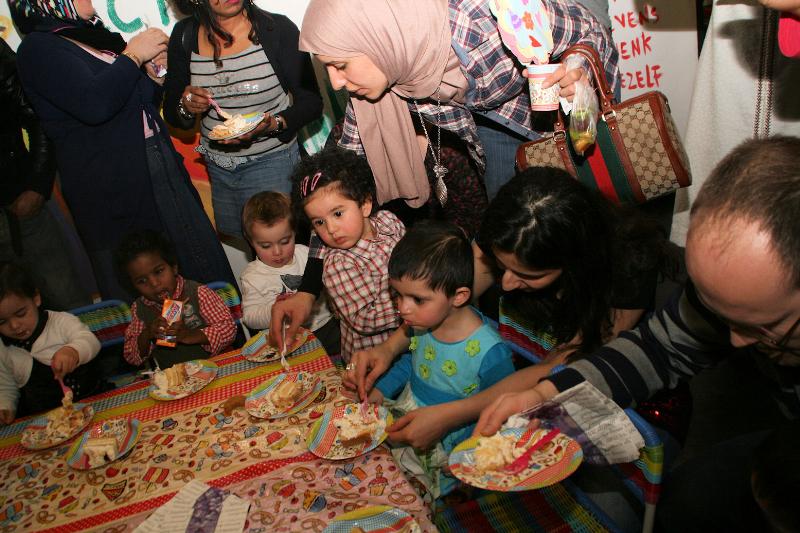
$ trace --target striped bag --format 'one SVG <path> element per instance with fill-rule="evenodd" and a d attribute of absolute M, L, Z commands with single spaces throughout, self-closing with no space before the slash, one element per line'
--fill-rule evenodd
<path fill-rule="evenodd" d="M 615 204 L 639 204 L 664 195 L 691 184 L 688 159 L 671 116 L 666 97 L 658 91 L 648 92 L 620 103 L 615 103 L 612 92 L 604 76 L 600 58 L 594 49 L 586 45 L 575 45 L 562 54 L 562 62 L 568 55 L 578 54 L 588 61 L 597 84 L 601 110 L 601 120 L 597 120 L 597 138 L 595 143 L 580 156 L 574 149 L 565 126 L 567 120 L 560 109 L 554 133 L 541 140 L 523 143 L 517 150 L 517 165 L 520 170 L 535 166 L 552 166 L 564 169 L 584 184 L 599 191 Z"/>

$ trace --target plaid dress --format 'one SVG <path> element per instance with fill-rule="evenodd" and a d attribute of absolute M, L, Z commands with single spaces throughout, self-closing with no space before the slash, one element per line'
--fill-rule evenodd
<path fill-rule="evenodd" d="M 379 211 L 369 219 L 376 233 L 374 239 L 362 239 L 351 249 L 326 248 L 323 266 L 323 281 L 335 314 L 340 319 L 342 356 L 347 363 L 354 352 L 380 344 L 400 325 L 399 315 L 393 304 L 389 286 L 388 265 L 392 250 L 405 233 L 405 225 L 390 211 Z"/>

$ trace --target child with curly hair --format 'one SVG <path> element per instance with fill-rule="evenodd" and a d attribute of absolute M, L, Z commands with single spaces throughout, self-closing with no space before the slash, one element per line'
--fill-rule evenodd
<path fill-rule="evenodd" d="M 324 150 L 302 162 L 295 168 L 293 179 L 292 202 L 300 217 L 307 217 L 316 233 L 328 247 L 324 255 L 322 279 L 335 312 L 340 321 L 342 356 L 347 363 L 356 351 L 380 344 L 400 325 L 399 315 L 393 305 L 389 287 L 388 264 L 392 250 L 405 233 L 405 226 L 396 216 L 388 211 L 375 209 L 375 183 L 368 163 L 365 159 L 343 149 L 332 147 Z"/>

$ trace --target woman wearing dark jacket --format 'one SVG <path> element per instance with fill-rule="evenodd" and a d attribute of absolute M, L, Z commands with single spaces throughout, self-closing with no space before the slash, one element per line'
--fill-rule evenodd
<path fill-rule="evenodd" d="M 173 146 L 158 112 L 163 90 L 149 60 L 165 61 L 167 37 L 161 30 L 151 29 L 134 36 L 129 43 L 107 29 L 95 14 L 90 0 L 59 0 L 55 2 L 40 2 L 33 0 L 11 0 L 9 4 L 16 25 L 26 35 L 18 50 L 18 65 L 22 84 L 48 136 L 54 143 L 63 192 L 92 263 L 103 298 L 131 299 L 120 285 L 113 266 L 112 252 L 124 236 L 132 231 L 150 229 L 166 233 L 176 245 L 179 265 L 184 276 L 203 282 L 218 280 L 235 281 L 226 257 L 179 156 Z"/>
<path fill-rule="evenodd" d="M 88 293 L 83 292 L 69 256 L 66 243 L 58 223 L 45 204 L 52 192 L 56 171 L 53 148 L 23 92 L 16 67 L 16 55 L 4 40 L 0 37 L 0 106 L 4 111 L 4 119 L 0 126 L 0 260 L 21 260 L 31 272 L 47 308 L 63 311 L 89 303 Z M 23 128 L 28 132 L 30 150 L 26 148 L 22 134 Z"/>
<path fill-rule="evenodd" d="M 168 55 L 169 67 L 165 87 L 164 115 L 169 123 L 185 129 L 193 127 L 196 115 L 201 117 L 201 143 L 197 150 L 205 156 L 211 184 L 216 227 L 223 233 L 241 236 L 241 211 L 246 200 L 255 193 L 265 190 L 290 191 L 288 177 L 300 157 L 296 135 L 299 129 L 321 115 L 322 103 L 309 55 L 298 51 L 299 30 L 287 17 L 261 10 L 249 0 L 178 0 L 177 7 L 191 16 L 177 23 L 170 38 Z M 265 118 L 252 133 L 217 143 L 209 139 L 209 132 L 224 120 L 210 104 L 209 97 L 213 97 L 223 111 L 233 114 L 266 113 Z"/>

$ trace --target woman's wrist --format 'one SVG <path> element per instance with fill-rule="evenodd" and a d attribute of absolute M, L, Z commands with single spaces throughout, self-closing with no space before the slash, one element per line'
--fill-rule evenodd
<path fill-rule="evenodd" d="M 188 120 L 194 120 L 195 115 L 188 110 L 184 105 L 182 97 L 177 104 L 177 109 L 178 113 L 183 119 Z"/>
<path fill-rule="evenodd" d="M 138 56 L 134 53 L 127 50 L 126 50 L 119 54 L 128 58 L 136 64 L 137 68 L 141 68 L 142 62 Z"/>

